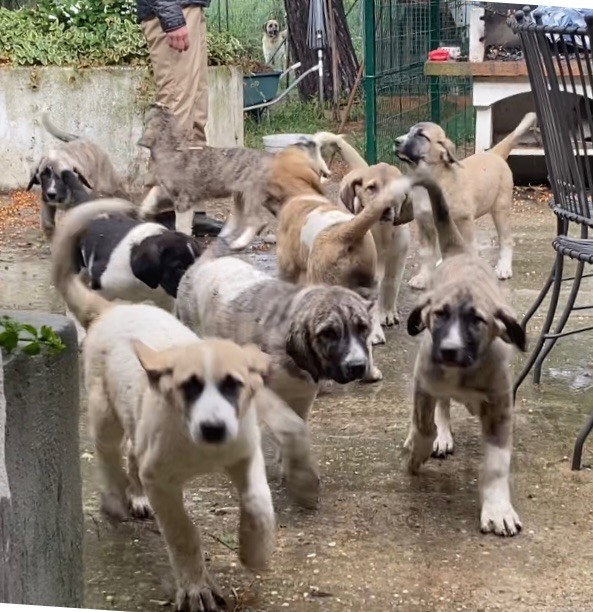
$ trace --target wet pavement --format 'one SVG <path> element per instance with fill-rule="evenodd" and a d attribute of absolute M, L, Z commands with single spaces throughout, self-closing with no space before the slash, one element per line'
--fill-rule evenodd
<path fill-rule="evenodd" d="M 513 500 L 525 528 L 517 538 L 505 539 L 479 533 L 477 476 L 481 457 L 479 423 L 458 405 L 452 411 L 456 440 L 456 454 L 445 460 L 431 460 L 415 479 L 404 472 L 401 449 L 407 430 L 413 362 L 417 343 L 401 326 L 387 331 L 387 344 L 375 352 L 385 380 L 375 385 L 351 384 L 318 398 L 310 423 L 322 478 L 322 498 L 318 510 L 308 513 L 292 506 L 280 489 L 272 485 L 280 530 L 272 570 L 256 576 L 241 568 L 235 551 L 238 510 L 233 492 L 223 475 L 199 479 L 185 493 L 188 507 L 201 533 L 209 567 L 236 610 L 420 610 L 509 610 L 583 611 L 593 609 L 593 472 L 593 439 L 585 451 L 583 472 L 570 472 L 570 458 L 575 437 L 593 407 L 593 366 L 591 333 L 564 339 L 554 349 L 544 367 L 541 386 L 535 388 L 529 377 L 520 391 L 515 412 L 515 445 L 512 469 Z M 93 476 L 94 454 L 81 418 L 81 459 L 84 478 L 86 605 L 93 608 L 158 611 L 167 608 L 172 585 L 166 552 L 154 521 L 110 525 L 99 515 L 97 490 Z M 515 243 L 514 278 L 505 284 L 512 305 L 521 315 L 529 307 L 547 276 L 552 260 L 553 216 L 544 204 L 531 200 L 517 200 L 513 213 Z M 48 282 L 49 250 L 32 231 L 30 244 L 0 247 L 0 307 L 63 311 L 63 306 Z M 494 263 L 497 251 L 491 220 L 484 219 L 479 222 L 482 254 Z M 418 294 L 404 287 L 399 311 L 405 318 Z M 593 303 L 593 283 L 585 280 L 578 303 Z M 273 268 L 273 254 L 261 252 L 252 256 L 268 269 Z M 533 339 L 542 320 L 541 312 L 527 330 Z M 405 276 L 408 280 L 416 270 L 415 259 L 410 257 Z M 573 316 L 569 325 L 580 326 L 589 318 L 584 312 L 582 317 Z M 513 368 L 518 372 L 524 356 L 517 356 Z"/>

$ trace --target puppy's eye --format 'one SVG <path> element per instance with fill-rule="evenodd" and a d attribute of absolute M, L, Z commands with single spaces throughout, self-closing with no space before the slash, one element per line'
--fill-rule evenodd
<path fill-rule="evenodd" d="M 202 393 L 204 388 L 203 382 L 195 376 L 193 376 L 180 385 L 185 399 L 188 404 L 196 401 Z"/>
<path fill-rule="evenodd" d="M 218 387 L 220 392 L 229 402 L 234 403 L 236 402 L 244 386 L 243 382 L 230 375 L 228 375 L 219 383 Z"/>
<path fill-rule="evenodd" d="M 424 132 L 420 131 L 418 133 L 417 131 L 417 136 L 426 140 L 429 142 L 430 142 L 430 139 Z"/>
<path fill-rule="evenodd" d="M 371 193 L 376 193 L 378 189 L 378 185 L 375 183 L 370 183 L 365 187 L 366 191 L 370 192 Z"/>
<path fill-rule="evenodd" d="M 441 319 L 446 318 L 449 314 L 447 309 L 443 308 L 441 308 L 443 309 L 435 310 L 433 314 L 436 319 Z"/>
<path fill-rule="evenodd" d="M 355 328 L 356 330 L 357 335 L 361 336 L 362 337 L 366 337 L 369 333 L 370 329 L 369 326 L 364 323 L 358 323 Z"/>
<path fill-rule="evenodd" d="M 336 330 L 332 327 L 327 327 L 322 329 L 318 333 L 319 337 L 324 340 L 329 342 L 338 340 L 338 334 Z"/>

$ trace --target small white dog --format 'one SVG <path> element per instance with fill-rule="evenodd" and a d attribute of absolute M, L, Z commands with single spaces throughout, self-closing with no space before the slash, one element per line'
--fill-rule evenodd
<path fill-rule="evenodd" d="M 287 69 L 287 41 L 288 33 L 287 29 L 280 31 L 279 21 L 273 19 L 267 21 L 263 26 L 264 33 L 262 39 L 262 48 L 265 61 L 269 66 L 282 70 Z"/>

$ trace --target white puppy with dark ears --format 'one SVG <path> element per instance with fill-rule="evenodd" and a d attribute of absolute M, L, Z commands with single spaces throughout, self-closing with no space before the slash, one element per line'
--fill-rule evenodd
<path fill-rule="evenodd" d="M 78 241 L 89 223 L 100 212 L 118 212 L 118 203 L 96 202 L 79 206 L 67 214 L 57 230 L 53 247 L 53 282 L 78 320 L 89 330 L 83 349 L 91 436 L 94 441 L 102 494 L 101 509 L 113 519 L 146 518 L 154 510 L 166 543 L 177 585 L 176 609 L 220 611 L 224 609 L 224 599 L 205 568 L 199 536 L 183 506 L 183 488 L 188 480 L 199 474 L 225 470 L 238 491 L 240 508 L 239 542 L 241 562 L 255 571 L 266 567 L 276 541 L 274 513 L 261 448 L 258 418 L 268 424 L 278 419 L 282 411 L 293 414 L 264 384 L 271 360 L 254 345 L 242 347 L 228 340 L 201 340 L 167 311 L 152 306 L 113 304 L 81 283 L 74 264 Z M 122 442 L 128 441 L 128 471 L 122 469 Z"/>

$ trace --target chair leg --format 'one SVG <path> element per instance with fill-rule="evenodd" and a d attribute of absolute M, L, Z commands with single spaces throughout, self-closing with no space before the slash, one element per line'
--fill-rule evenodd
<path fill-rule="evenodd" d="M 537 359 L 545 342 L 545 337 L 548 333 L 553 322 L 558 304 L 562 281 L 563 267 L 563 256 L 557 252 L 554 271 L 553 287 L 548 312 L 541 331 L 538 341 L 527 362 L 524 366 L 515 383 L 513 390 L 513 399 L 515 399 L 518 390 L 522 383 L 529 373 L 533 365 Z"/>
<path fill-rule="evenodd" d="M 591 413 L 588 421 L 584 427 L 583 427 L 578 436 L 575 443 L 574 449 L 571 469 L 576 471 L 581 469 L 581 462 L 583 446 L 586 439 L 593 429 L 593 413 Z"/>
<path fill-rule="evenodd" d="M 525 330 L 529 321 L 537 311 L 545 298 L 548 292 L 554 281 L 554 277 L 556 265 L 556 262 L 552 266 L 550 273 L 546 282 L 540 293 L 528 311 L 523 318 L 521 322 L 521 327 Z"/>
<path fill-rule="evenodd" d="M 584 262 L 578 262 L 571 290 L 565 307 L 553 333 L 558 335 L 562 332 L 571 313 L 579 291 L 584 269 Z M 546 340 L 543 349 L 534 366 L 534 383 L 539 385 L 541 378 L 541 371 L 543 363 L 547 356 L 555 345 L 559 337 L 553 337 Z"/>

